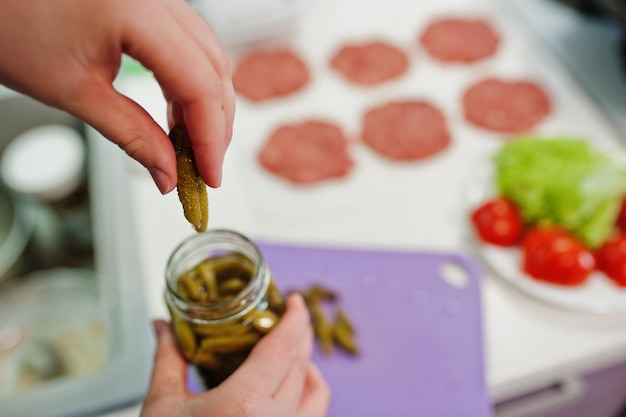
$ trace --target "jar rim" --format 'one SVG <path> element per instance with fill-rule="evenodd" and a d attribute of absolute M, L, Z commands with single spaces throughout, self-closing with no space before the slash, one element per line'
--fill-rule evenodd
<path fill-rule="evenodd" d="M 177 312 L 186 316 L 191 320 L 200 322 L 213 323 L 234 320 L 256 307 L 269 287 L 269 277 L 263 256 L 255 243 L 244 235 L 236 231 L 228 229 L 211 229 L 204 232 L 191 235 L 181 241 L 175 248 L 167 261 L 166 272 L 166 300 L 170 306 L 176 308 Z M 208 303 L 204 303 L 186 299 L 180 296 L 174 285 L 174 280 L 170 279 L 174 272 L 170 270 L 170 266 L 176 263 L 179 257 L 189 245 L 199 242 L 208 242 L 217 237 L 232 238 L 244 243 L 255 259 L 249 259 L 254 263 L 255 269 L 252 277 L 243 289 L 230 299 Z M 203 314 L 223 312 L 223 316 L 213 319 L 194 317 L 187 314 L 185 310 L 194 310 Z M 246 253 L 242 253 L 245 257 L 250 258 Z M 231 249 L 229 252 L 238 252 Z"/>

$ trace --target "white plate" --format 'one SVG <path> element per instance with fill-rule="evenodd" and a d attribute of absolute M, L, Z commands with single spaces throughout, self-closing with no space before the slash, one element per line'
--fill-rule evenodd
<path fill-rule="evenodd" d="M 603 274 L 595 271 L 583 285 L 573 287 L 563 286 L 538 281 L 525 274 L 521 269 L 521 251 L 517 248 L 503 248 L 495 245 L 485 244 L 478 239 L 469 221 L 467 221 L 469 238 L 473 248 L 496 275 L 517 289 L 532 297 L 557 307 L 588 313 L 607 314 L 626 313 L 626 290 L 616 286 Z M 494 180 L 494 169 L 485 163 L 486 168 L 480 171 L 467 190 L 467 211 L 463 214 L 467 217 L 473 209 L 486 200 L 496 195 Z"/>

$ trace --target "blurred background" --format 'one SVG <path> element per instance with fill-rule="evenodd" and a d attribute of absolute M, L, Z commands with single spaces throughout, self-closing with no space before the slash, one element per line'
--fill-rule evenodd
<path fill-rule="evenodd" d="M 209 191 L 210 227 L 235 229 L 261 242 L 349 249 L 376 249 L 418 254 L 420 260 L 460 255 L 466 262 L 470 284 L 466 289 L 445 289 L 461 307 L 445 312 L 433 301 L 433 312 L 412 309 L 416 298 L 440 301 L 426 285 L 415 290 L 402 325 L 412 336 L 429 316 L 431 332 L 413 335 L 454 359 L 470 365 L 455 367 L 443 365 L 436 374 L 418 376 L 406 385 L 407 392 L 420 392 L 430 380 L 439 382 L 446 398 L 466 399 L 469 386 L 479 386 L 467 404 L 477 404 L 477 410 L 442 408 L 441 416 L 556 417 L 622 417 L 626 403 L 626 291 L 614 287 L 603 305 L 604 293 L 593 289 L 576 292 L 530 287 L 484 262 L 480 249 L 469 237 L 468 216 L 476 175 L 509 136 L 479 129 L 465 122 L 459 102 L 462 92 L 471 83 L 488 75 L 535 80 L 547 90 L 553 105 L 552 113 L 533 130 L 538 134 L 580 136 L 604 146 L 623 147 L 626 136 L 626 2 L 622 0 L 443 0 L 438 2 L 353 0 L 188 0 L 212 26 L 236 64 L 250 52 L 277 47 L 293 49 L 307 64 L 312 79 L 301 92 L 275 100 L 257 103 L 239 95 L 233 140 L 226 158 L 222 188 Z M 70 116 L 4 88 L 0 94 L 0 416 L 76 417 L 81 416 L 138 417 L 148 381 L 154 346 L 150 319 L 168 316 L 163 299 L 165 262 L 176 245 L 192 232 L 184 218 L 175 192 L 162 197 L 145 170 L 89 127 Z M 338 123 L 356 144 L 362 116 L 369 107 L 394 99 L 416 97 L 434 102 L 444 113 L 453 144 L 434 160 L 400 164 L 383 160 L 368 150 L 353 144 L 354 171 L 344 179 L 309 187 L 293 186 L 263 171 L 256 154 L 276 125 L 318 117 Z M 487 19 L 501 39 L 495 56 L 475 64 L 452 66 L 433 61 L 418 44 L 419 36 L 432 19 L 450 17 Z M 329 66 L 330 58 L 345 43 L 376 39 L 387 40 L 407 52 L 410 70 L 397 80 L 370 88 L 346 84 Z M 165 104 L 151 73 L 126 56 L 115 87 L 138 102 L 166 129 Z M 353 374 L 388 382 L 394 378 L 364 356 L 353 363 Z M 381 291 L 400 297 L 392 282 L 381 278 Z M 331 379 L 334 393 L 353 392 Z M 404 415 L 419 415 L 419 402 Z M 386 331 L 371 325 L 373 334 Z M 461 323 L 470 331 L 457 331 Z M 421 357 L 401 359 L 419 362 Z"/>

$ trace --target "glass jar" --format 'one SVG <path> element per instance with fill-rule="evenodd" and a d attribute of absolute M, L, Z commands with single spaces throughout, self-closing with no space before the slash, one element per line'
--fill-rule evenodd
<path fill-rule="evenodd" d="M 175 249 L 167 262 L 165 300 L 170 313 L 174 333 L 180 350 L 186 359 L 197 368 L 207 388 L 215 387 L 236 370 L 259 340 L 273 328 L 285 310 L 285 298 L 275 283 L 270 270 L 257 246 L 245 236 L 230 230 L 210 230 L 203 233 L 195 234 L 186 239 Z"/>

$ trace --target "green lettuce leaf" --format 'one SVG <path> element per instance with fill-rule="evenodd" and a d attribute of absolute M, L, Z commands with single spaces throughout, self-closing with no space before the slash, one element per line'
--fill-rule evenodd
<path fill-rule="evenodd" d="M 621 204 L 622 197 L 626 189 L 626 166 L 622 152 L 602 152 L 586 140 L 571 138 L 542 138 L 529 136 L 517 138 L 506 143 L 494 157 L 496 169 L 496 185 L 499 192 L 513 201 L 518 205 L 525 221 L 530 224 L 548 224 L 559 225 L 569 230 L 590 248 L 595 248 L 602 244 L 613 229 Z"/>

